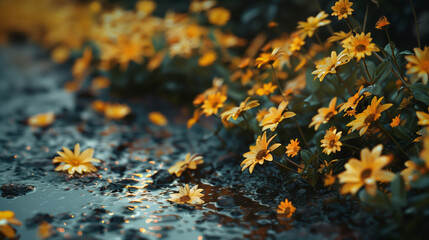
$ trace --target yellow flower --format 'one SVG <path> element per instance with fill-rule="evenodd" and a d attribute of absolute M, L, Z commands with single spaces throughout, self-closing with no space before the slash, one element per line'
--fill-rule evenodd
<path fill-rule="evenodd" d="M 93 158 L 94 149 L 90 148 L 80 153 L 80 145 L 76 144 L 74 148 L 74 153 L 70 150 L 64 147 L 63 148 L 63 152 L 59 151 L 57 152 L 58 156 L 53 159 L 53 163 L 62 163 L 56 167 L 54 171 L 67 171 L 71 175 L 76 172 L 80 174 L 87 173 L 95 172 L 98 170 L 92 164 L 92 162 L 100 162 L 100 160 Z"/>
<path fill-rule="evenodd" d="M 234 120 L 238 120 L 236 119 L 243 114 L 248 110 L 255 107 L 260 105 L 257 100 L 250 101 L 248 104 L 248 102 L 250 99 L 250 97 L 248 97 L 244 100 L 246 101 L 241 102 L 239 106 L 238 107 L 234 107 L 231 109 L 226 111 L 221 114 L 221 118 L 224 119 L 228 120 L 232 117 Z"/>
<path fill-rule="evenodd" d="M 222 26 L 226 24 L 230 18 L 230 14 L 229 10 L 222 7 L 217 7 L 209 10 L 207 12 L 208 19 L 210 23 L 215 25 Z"/>
<path fill-rule="evenodd" d="M 361 151 L 361 162 L 357 159 L 350 159 L 345 165 L 346 170 L 338 175 L 340 183 L 344 184 L 341 189 L 341 193 L 344 194 L 350 193 L 354 195 L 363 186 L 365 186 L 366 191 L 373 196 L 376 194 L 377 187 L 376 182 L 379 181 L 385 182 L 389 182 L 393 179 L 394 175 L 393 173 L 388 171 L 382 170 L 390 161 L 390 157 L 381 155 L 383 148 L 381 144 L 374 147 L 371 152 L 367 147 Z"/>
<path fill-rule="evenodd" d="M 45 127 L 50 125 L 54 122 L 55 118 L 55 114 L 53 112 L 49 112 L 47 113 L 39 114 L 32 116 L 27 119 L 27 124 L 34 127 Z"/>
<path fill-rule="evenodd" d="M 91 83 L 91 89 L 94 90 L 98 90 L 106 88 L 110 86 L 110 80 L 108 78 L 101 76 L 94 78 Z"/>
<path fill-rule="evenodd" d="M 104 102 L 100 100 L 97 100 L 93 101 L 91 105 L 93 109 L 97 112 L 102 113 L 104 112 L 107 104 Z"/>
<path fill-rule="evenodd" d="M 292 52 L 299 51 L 304 44 L 305 46 L 305 43 L 304 38 L 297 34 L 296 34 L 292 36 L 292 40 L 289 46 L 289 50 Z"/>
<path fill-rule="evenodd" d="M 323 124 L 326 123 L 334 116 L 338 113 L 336 110 L 336 103 L 337 99 L 335 96 L 330 102 L 328 107 L 323 107 L 318 109 L 318 114 L 315 115 L 312 119 L 312 121 L 309 126 L 311 128 L 313 125 L 315 128 L 316 131 L 320 126 L 323 122 Z"/>
<path fill-rule="evenodd" d="M 409 160 L 404 163 L 404 164 L 406 168 L 400 172 L 400 173 L 404 180 L 407 187 L 408 188 L 410 187 L 410 183 L 418 179 L 418 174 L 420 169 L 422 169 L 421 167 L 412 161 L 410 160 Z"/>
<path fill-rule="evenodd" d="M 153 1 L 143 0 L 136 2 L 136 9 L 139 15 L 143 16 L 142 17 L 150 15 L 155 9 L 156 7 L 156 3 Z"/>
<path fill-rule="evenodd" d="M 170 199 L 167 200 L 169 201 L 181 204 L 186 204 L 186 203 L 199 205 L 204 203 L 204 201 L 200 198 L 204 197 L 204 194 L 200 193 L 204 190 L 202 189 L 198 189 L 198 185 L 194 185 L 191 189 L 187 183 L 184 187 L 179 186 L 179 193 L 170 194 Z"/>
<path fill-rule="evenodd" d="M 168 120 L 167 119 L 162 113 L 158 112 L 150 112 L 148 116 L 149 119 L 151 123 L 152 123 L 159 126 L 164 126 L 168 124 Z"/>
<path fill-rule="evenodd" d="M 371 103 L 363 112 L 356 115 L 355 117 L 356 119 L 346 125 L 347 126 L 351 126 L 351 128 L 349 132 L 352 132 L 356 130 L 360 130 L 359 133 L 361 137 L 367 130 L 370 125 L 381 117 L 381 112 L 385 111 L 386 110 L 392 106 L 392 104 L 384 104 L 380 105 L 380 104 L 384 97 L 382 97 L 377 100 L 377 97 L 374 97 L 371 102 Z"/>
<path fill-rule="evenodd" d="M 13 211 L 7 211 L 9 210 L 5 211 L 0 211 L 0 233 L 1 233 L 7 238 L 11 239 L 15 237 L 15 231 L 12 227 L 11 225 L 21 226 L 22 224 L 20 221 L 15 218 L 15 215 Z"/>
<path fill-rule="evenodd" d="M 343 131 L 341 131 L 337 133 L 337 129 L 334 127 L 328 130 L 327 129 L 323 139 L 321 141 L 321 147 L 325 148 L 321 151 L 329 155 L 332 153 L 335 153 L 341 151 L 341 149 L 342 143 L 338 140 L 341 138 L 342 132 Z"/>
<path fill-rule="evenodd" d="M 331 56 L 329 57 L 324 58 L 322 63 L 321 63 L 316 66 L 316 70 L 311 73 L 318 75 L 314 77 L 314 79 L 319 78 L 320 81 L 323 81 L 324 77 L 329 73 L 334 74 L 336 73 L 336 68 L 349 62 L 350 58 L 347 52 L 348 51 L 343 50 L 337 57 L 337 53 L 334 51 L 331 52 Z"/>
<path fill-rule="evenodd" d="M 352 110 L 347 110 L 345 114 L 342 116 L 355 116 L 356 114 L 356 109 L 350 109 Z"/>
<path fill-rule="evenodd" d="M 193 125 L 197 123 L 199 119 L 202 114 L 200 109 L 196 109 L 193 114 L 193 117 L 187 121 L 187 128 L 190 129 Z"/>
<path fill-rule="evenodd" d="M 390 124 L 391 127 L 393 128 L 399 126 L 400 122 L 401 124 L 400 114 L 398 115 L 394 118 L 393 118 L 391 123 Z"/>
<path fill-rule="evenodd" d="M 375 52 L 380 50 L 376 47 L 374 43 L 371 43 L 372 39 L 371 37 L 371 33 L 366 33 L 368 34 L 360 33 L 362 34 L 357 34 L 354 36 L 350 37 L 350 41 L 347 42 L 343 44 L 343 47 L 348 51 L 351 58 L 356 57 L 359 62 L 361 58 L 365 58 L 365 55 L 370 56 L 374 52 Z"/>
<path fill-rule="evenodd" d="M 201 164 L 205 161 L 203 161 L 203 157 L 201 156 L 200 155 L 187 153 L 187 154 L 184 161 L 180 161 L 168 169 L 168 171 L 170 174 L 174 174 L 178 177 L 180 177 L 183 172 L 187 169 L 193 169 L 193 170 L 197 168 L 197 165 Z"/>
<path fill-rule="evenodd" d="M 54 231 L 52 225 L 47 222 L 43 222 L 39 224 L 37 232 L 37 236 L 41 239 L 46 239 L 50 238 L 54 233 L 55 235 L 55 229 Z"/>
<path fill-rule="evenodd" d="M 343 44 L 348 41 L 349 41 L 351 36 L 352 36 L 352 32 L 351 31 L 347 33 L 346 33 L 342 31 L 338 32 L 334 32 L 332 36 L 327 39 L 328 42 L 332 42 L 341 41 L 341 44 Z"/>
<path fill-rule="evenodd" d="M 272 84 L 271 82 L 263 84 L 261 87 L 260 87 L 256 89 L 256 94 L 260 96 L 268 95 L 274 92 L 277 88 L 277 86 Z"/>
<path fill-rule="evenodd" d="M 296 209 L 288 199 L 286 199 L 278 205 L 277 213 L 282 214 L 284 214 L 286 218 L 291 218 L 292 216 L 296 210 Z"/>
<path fill-rule="evenodd" d="M 385 16 L 381 16 L 383 17 L 380 17 L 378 21 L 377 20 L 375 28 L 378 29 L 382 29 L 387 26 L 391 24 L 390 23 Z"/>
<path fill-rule="evenodd" d="M 267 108 L 262 108 L 264 109 L 260 109 L 256 115 L 256 120 L 259 122 L 263 121 L 262 120 L 269 112 Z"/>
<path fill-rule="evenodd" d="M 313 36 L 317 28 L 330 24 L 331 22 L 330 20 L 326 19 L 328 16 L 324 11 L 321 11 L 318 15 L 314 17 L 312 16 L 308 18 L 307 17 L 307 22 L 300 21 L 298 24 L 299 33 L 305 38 L 306 36 L 311 37 Z"/>
<path fill-rule="evenodd" d="M 216 1 L 214 0 L 192 0 L 192 1 L 189 7 L 190 12 L 200 12 L 205 11 L 215 6 L 216 5 Z"/>
<path fill-rule="evenodd" d="M 269 65 L 275 64 L 274 63 L 279 57 L 283 55 L 283 51 L 279 48 L 274 48 L 271 53 L 261 53 L 258 58 L 255 59 L 255 67 L 256 65 L 259 69 L 262 65 L 268 64 Z"/>
<path fill-rule="evenodd" d="M 128 115 L 131 111 L 130 107 L 124 104 L 112 103 L 110 103 L 105 105 L 104 113 L 107 118 L 112 119 L 117 119 L 115 120 L 121 119 Z"/>
<path fill-rule="evenodd" d="M 266 131 L 264 130 L 269 129 L 274 132 L 276 128 L 280 122 L 287 118 L 290 118 L 296 115 L 294 112 L 288 111 L 284 112 L 288 104 L 288 102 L 282 101 L 278 107 L 279 108 L 273 107 L 269 108 L 269 113 L 265 115 L 265 116 L 260 123 L 259 126 L 263 127 L 261 131 Z"/>
<path fill-rule="evenodd" d="M 70 49 L 66 47 L 62 46 L 57 46 L 59 47 L 55 47 L 52 52 L 51 55 L 52 60 L 53 60 L 57 63 L 64 63 L 69 59 L 70 53 Z"/>
<path fill-rule="evenodd" d="M 355 11 L 350 7 L 354 4 L 353 3 L 348 1 L 349 0 L 338 0 L 333 7 L 330 8 L 334 11 L 331 15 L 334 16 L 338 16 L 338 20 L 341 20 L 342 18 L 346 18 L 349 16 L 347 15 L 352 15 L 352 11 Z"/>
<path fill-rule="evenodd" d="M 348 102 L 343 103 L 339 105 L 340 107 L 339 112 L 348 110 L 349 109 L 355 110 L 358 104 L 363 97 L 363 94 L 361 94 L 362 88 L 363 90 L 363 85 L 361 85 L 361 86 L 357 92 L 357 93 L 350 97 L 347 101 Z M 344 116 L 348 113 L 346 111 L 346 113 Z"/>
<path fill-rule="evenodd" d="M 299 142 L 297 138 L 295 140 L 291 139 L 289 144 L 286 147 L 286 153 L 288 157 L 293 157 L 297 155 L 301 147 L 299 146 Z"/>
<path fill-rule="evenodd" d="M 407 74 L 413 75 L 412 80 L 414 82 L 420 79 L 422 79 L 423 84 L 427 84 L 428 82 L 429 68 L 429 47 L 425 46 L 423 51 L 422 50 L 418 48 L 414 48 L 415 56 L 409 55 L 411 56 L 405 56 L 405 58 L 408 62 L 406 66 L 407 70 Z"/>
<path fill-rule="evenodd" d="M 198 61 L 198 65 L 204 67 L 212 65 L 217 58 L 217 55 L 215 51 L 208 51 L 201 56 Z"/>
<path fill-rule="evenodd" d="M 224 106 L 224 102 L 226 101 L 227 97 L 220 92 L 216 92 L 218 93 L 215 93 L 208 95 L 203 104 L 201 108 L 203 109 L 203 113 L 205 113 L 207 117 L 208 116 L 219 113 L 218 112 L 218 110 Z"/>
<path fill-rule="evenodd" d="M 323 180 L 324 182 L 324 186 L 330 186 L 335 183 L 336 179 L 337 178 L 333 175 L 332 174 L 332 170 L 328 173 L 330 174 L 327 174 Z"/>
<path fill-rule="evenodd" d="M 249 147 L 250 151 L 246 153 L 243 154 L 243 157 L 245 157 L 245 159 L 240 165 L 240 166 L 245 165 L 242 167 L 242 171 L 247 168 L 249 167 L 249 171 L 251 175 L 252 173 L 254 168 L 257 163 L 261 165 L 266 161 L 272 161 L 273 159 L 272 155 L 269 153 L 271 152 L 280 146 L 281 144 L 277 143 L 273 144 L 270 148 L 269 145 L 272 140 L 273 140 L 276 135 L 272 136 L 267 142 L 266 136 L 266 132 L 264 132 L 262 136 L 258 136 L 257 141 L 256 139 L 256 144 Z"/>
<path fill-rule="evenodd" d="M 419 120 L 417 124 L 422 126 L 426 126 L 429 125 L 429 114 L 421 111 L 416 111 L 416 114 Z M 429 107 L 428 110 L 429 112 Z"/>

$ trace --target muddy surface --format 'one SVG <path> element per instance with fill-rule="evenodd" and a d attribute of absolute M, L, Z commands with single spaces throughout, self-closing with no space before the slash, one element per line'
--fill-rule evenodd
<path fill-rule="evenodd" d="M 127 100 L 134 113 L 121 121 L 109 121 L 91 109 L 90 104 L 96 97 L 86 94 L 65 92 L 62 85 L 72 78 L 68 66 L 59 66 L 52 63 L 44 51 L 30 45 L 23 45 L 0 48 L 0 210 L 12 210 L 23 223 L 22 227 L 15 227 L 21 239 L 35 239 L 38 225 L 44 221 L 51 223 L 56 231 L 52 239 L 237 239 L 373 239 L 379 225 L 359 205 L 355 199 L 340 196 L 329 190 L 316 190 L 302 180 L 291 180 L 274 164 L 256 167 L 252 176 L 246 171 L 242 173 L 239 164 L 243 160 L 241 154 L 248 150 L 248 145 L 236 135 L 221 133 L 222 138 L 227 140 L 227 145 L 211 133 L 214 126 L 203 127 L 197 126 L 188 131 L 186 127 L 186 116 L 180 107 L 173 106 L 153 96 Z M 55 172 L 51 161 L 62 147 L 72 148 L 76 143 L 80 143 L 82 149 L 95 148 L 95 157 L 101 160 L 97 174 L 70 177 L 66 174 Z M 168 202 L 169 195 L 185 184 L 198 184 L 204 191 L 206 203 L 201 206 L 178 205 Z M 195 171 L 183 174 L 180 178 L 172 177 L 166 170 L 177 161 L 183 160 L 187 152 L 203 154 L 205 163 Z M 24 123 L 28 116 L 48 111 L 54 111 L 57 118 L 53 125 L 47 128 L 31 128 Z M 275 207 L 287 197 L 297 208 L 292 219 L 284 219 L 277 216 Z M 170 122 L 166 127 L 155 126 L 148 121 L 147 114 L 155 110 L 164 113 Z M 109 97 L 106 92 L 97 97 L 111 101 L 120 101 Z"/>

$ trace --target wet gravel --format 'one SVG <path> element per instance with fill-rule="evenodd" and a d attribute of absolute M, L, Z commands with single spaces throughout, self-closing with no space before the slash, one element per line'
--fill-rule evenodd
<path fill-rule="evenodd" d="M 68 66 L 58 66 L 52 63 L 44 51 L 30 45 L 4 47 L 0 49 L 0 210 L 12 210 L 24 224 L 16 229 L 21 239 L 35 239 L 38 225 L 45 221 L 51 223 L 57 232 L 51 239 L 244 239 L 374 239 L 379 224 L 350 197 L 343 197 L 327 189 L 316 190 L 303 180 L 291 180 L 275 165 L 258 166 L 251 176 L 247 171 L 242 173 L 239 164 L 242 160 L 241 154 L 248 149 L 248 144 L 237 135 L 222 132 L 222 138 L 228 140 L 227 147 L 212 133 L 210 123 L 205 127 L 197 126 L 188 131 L 185 124 L 188 116 L 178 107 L 152 96 L 125 100 L 134 109 L 131 115 L 120 121 L 110 121 L 91 110 L 90 103 L 97 97 L 90 94 L 66 93 L 62 87 L 71 77 Z M 55 172 L 51 160 L 62 147 L 72 148 L 75 143 L 80 143 L 82 149 L 95 148 L 95 157 L 102 160 L 96 174 L 70 177 L 66 174 Z M 205 190 L 204 205 L 196 206 L 173 204 L 167 201 L 169 195 L 186 183 L 197 184 Z M 179 178 L 172 177 L 166 170 L 177 161 L 184 159 L 187 152 L 203 154 L 205 163 L 193 172 L 186 172 Z M 57 119 L 51 127 L 37 129 L 27 126 L 24 121 L 29 116 L 48 111 L 55 112 Z M 284 219 L 276 215 L 276 206 L 287 197 L 297 208 L 293 219 Z M 170 123 L 165 127 L 155 126 L 148 121 L 147 114 L 154 110 L 164 112 Z M 102 91 L 98 97 L 111 101 L 118 101 Z"/>

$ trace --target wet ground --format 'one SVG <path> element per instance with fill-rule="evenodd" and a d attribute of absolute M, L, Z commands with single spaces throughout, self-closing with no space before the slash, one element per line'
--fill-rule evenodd
<path fill-rule="evenodd" d="M 188 131 L 185 124 L 187 117 L 179 108 L 154 97 L 126 100 L 133 110 L 131 115 L 121 121 L 109 121 L 91 109 L 90 102 L 96 98 L 84 94 L 68 93 L 63 90 L 64 83 L 72 78 L 68 66 L 59 66 L 52 63 L 44 51 L 29 45 L 0 48 L 0 210 L 12 210 L 23 223 L 22 227 L 16 227 L 18 235 L 23 239 L 36 239 L 37 225 L 44 221 L 51 223 L 57 232 L 52 239 L 236 239 L 373 239 L 379 225 L 358 204 L 355 199 L 340 196 L 336 193 L 326 189 L 316 190 L 302 180 L 291 180 L 273 164 L 257 167 L 252 175 L 240 171 L 241 154 L 249 148 L 238 136 L 222 132 L 222 137 L 227 140 L 227 147 L 213 134 L 210 126 L 205 128 L 198 126 Z M 97 174 L 71 178 L 66 174 L 55 172 L 51 161 L 62 147 L 72 148 L 75 143 L 80 143 L 82 149 L 95 148 L 95 157 L 102 160 Z M 201 207 L 168 203 L 168 196 L 186 183 L 197 184 L 205 191 L 204 203 Z M 195 171 L 178 178 L 172 177 L 166 170 L 177 161 L 183 160 L 187 152 L 197 153 L 203 155 L 205 163 Z M 28 116 L 48 111 L 55 112 L 57 119 L 53 125 L 44 129 L 34 129 L 23 123 Z M 277 205 L 287 197 L 297 208 L 292 219 L 284 219 L 276 215 Z M 148 121 L 147 114 L 154 110 L 164 112 L 170 123 L 165 127 L 155 126 Z M 101 97 L 108 98 L 105 92 Z M 118 99 L 104 99 L 114 101 Z"/>

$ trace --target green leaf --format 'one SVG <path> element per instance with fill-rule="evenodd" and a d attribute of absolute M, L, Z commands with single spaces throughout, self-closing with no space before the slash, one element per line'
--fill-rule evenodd
<path fill-rule="evenodd" d="M 371 206 L 379 208 L 383 208 L 383 209 L 387 208 L 388 204 L 388 200 L 385 194 L 378 190 L 377 191 L 375 196 L 373 196 L 367 193 L 368 192 L 364 189 L 359 192 L 359 197 L 361 201 Z"/>
<path fill-rule="evenodd" d="M 408 87 L 412 90 L 414 98 L 419 101 L 426 104 L 427 105 L 429 105 L 428 87 L 420 83 L 414 83 L 416 84 L 408 85 Z"/>
<path fill-rule="evenodd" d="M 385 80 L 390 74 L 392 67 L 392 66 L 389 61 L 384 61 L 375 69 L 373 79 L 374 83 L 381 82 Z"/>
<path fill-rule="evenodd" d="M 314 79 L 314 76 L 316 75 L 311 74 L 312 70 L 313 69 L 308 68 L 306 71 L 306 86 L 309 91 L 313 93 L 315 92 L 320 88 L 321 84 L 321 83 L 318 78 Z"/>
<path fill-rule="evenodd" d="M 391 198 L 392 204 L 400 208 L 406 205 L 406 192 L 404 180 L 400 174 L 396 174 L 396 175 L 390 184 L 391 196 Z"/>

